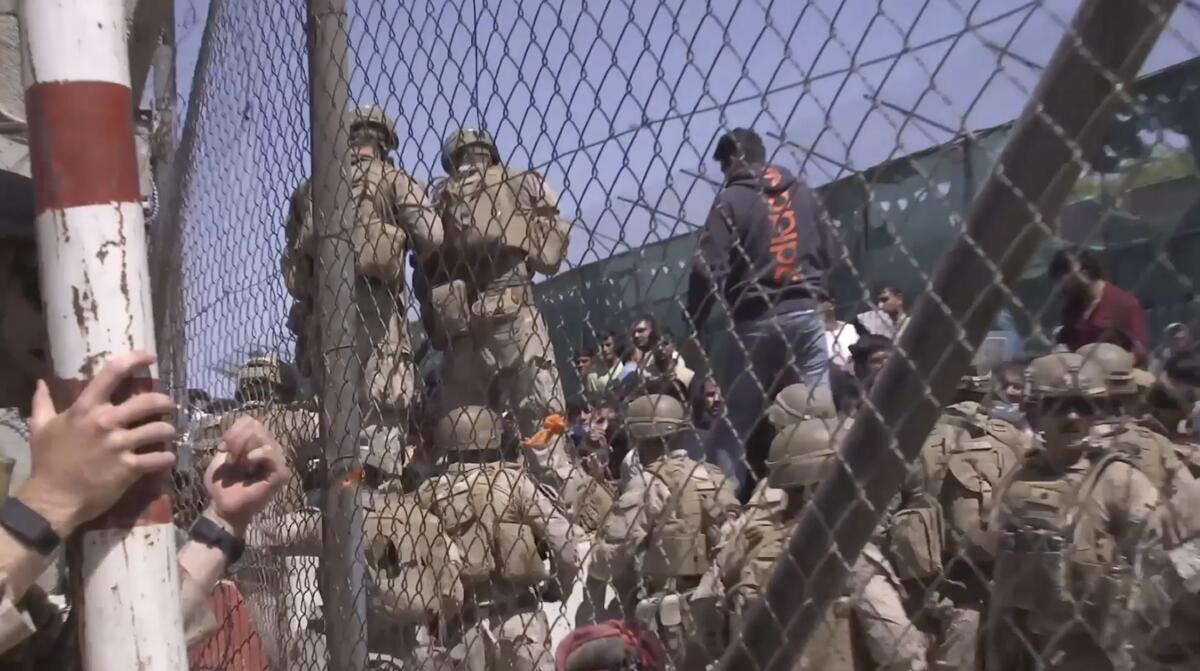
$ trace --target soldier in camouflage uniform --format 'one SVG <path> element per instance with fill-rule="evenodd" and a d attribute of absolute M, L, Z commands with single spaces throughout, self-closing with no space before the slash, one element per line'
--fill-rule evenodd
<path fill-rule="evenodd" d="M 575 454 L 569 474 L 560 491 L 560 498 L 573 522 L 589 533 L 595 533 L 600 529 L 610 513 L 615 501 L 613 488 L 608 479 L 608 465 L 611 455 L 610 446 L 585 440 L 574 450 Z"/>
<path fill-rule="evenodd" d="M 989 389 L 994 389 L 994 380 L 980 370 L 961 379 L 956 402 L 945 409 L 924 444 L 918 460 L 921 485 L 905 492 L 891 517 L 886 549 L 898 576 L 903 581 L 912 611 L 920 615 L 919 625 L 932 634 L 935 642 L 929 660 L 934 669 L 968 671 L 977 668 L 978 637 L 987 602 L 994 558 L 984 536 L 993 493 L 1029 450 L 1028 437 L 1021 429 L 989 413 Z"/>
<path fill-rule="evenodd" d="M 835 432 L 827 419 L 805 419 L 782 428 L 772 443 L 768 459 L 768 481 L 784 498 L 771 514 L 755 516 L 736 539 L 723 546 L 709 579 L 705 581 L 703 598 L 717 597 L 724 611 L 731 614 L 730 635 L 735 642 L 741 619 L 761 597 L 776 562 L 782 554 L 803 509 L 820 482 L 837 466 L 836 443 L 847 427 Z M 815 671 L 849 671 L 862 668 L 875 668 L 893 671 L 926 669 L 924 635 L 915 628 L 904 610 L 898 581 L 875 543 L 869 543 L 853 567 L 842 596 L 830 608 L 822 625 L 807 646 L 797 668 Z"/>
<path fill-rule="evenodd" d="M 768 421 L 777 434 L 787 427 L 809 419 L 824 419 L 835 425 L 838 420 L 829 388 L 822 386 L 813 391 L 803 383 L 795 383 L 780 390 L 766 411 Z M 732 533 L 736 537 L 742 527 L 761 514 L 768 517 L 777 515 L 783 506 L 784 496 L 783 491 L 770 485 L 769 477 L 757 482 Z"/>
<path fill-rule="evenodd" d="M 1077 353 L 1088 360 L 1095 361 L 1104 371 L 1112 412 L 1093 425 L 1092 436 L 1108 448 L 1118 450 L 1128 455 L 1142 472 L 1161 490 L 1164 497 L 1169 498 L 1180 487 L 1193 481 L 1194 477 L 1179 457 L 1169 439 L 1152 428 L 1139 424 L 1139 414 L 1142 393 L 1134 377 L 1134 355 L 1115 344 L 1097 343 L 1080 347 Z"/>
<path fill-rule="evenodd" d="M 634 400 L 629 405 L 625 424 L 643 468 L 621 490 L 614 510 L 603 526 L 588 577 L 593 600 L 603 592 L 599 585 L 612 584 L 626 617 L 633 616 L 658 633 L 674 660 L 685 668 L 698 668 L 720 650 L 708 649 L 695 635 L 707 628 L 687 606 L 688 594 L 697 587 L 711 563 L 721 538 L 728 535 L 740 507 L 733 491 L 721 470 L 696 461 L 674 441 L 687 427 L 687 415 L 682 403 L 668 395 L 647 395 Z"/>
<path fill-rule="evenodd" d="M 443 242 L 442 224 L 426 197 L 423 184 L 392 165 L 389 154 L 399 147 L 394 125 L 380 107 L 373 105 L 354 108 L 349 119 L 352 154 L 350 161 L 351 196 L 354 203 L 354 222 L 350 233 L 356 279 L 355 304 L 359 311 L 364 335 L 358 342 L 357 360 L 364 362 L 364 390 L 369 400 L 367 422 L 406 427 L 406 415 L 415 396 L 416 381 L 405 315 L 405 256 L 409 251 L 425 256 L 440 248 Z M 311 186 L 306 180 L 293 195 L 286 227 L 286 246 L 282 264 L 285 283 L 296 301 L 288 321 L 297 338 L 297 360 L 303 373 L 310 376 L 318 370 L 319 356 L 316 342 L 320 328 L 313 316 L 319 279 L 316 274 L 317 241 L 313 223 Z"/>
<path fill-rule="evenodd" d="M 443 150 L 443 165 L 450 176 L 438 192 L 437 208 L 446 227 L 446 238 L 439 258 L 426 265 L 414 287 L 422 304 L 422 318 L 434 344 L 443 354 L 440 382 L 443 408 L 474 404 L 515 412 L 522 435 L 534 434 L 546 416 L 564 411 L 563 396 L 546 324 L 533 301 L 532 274 L 555 275 L 567 253 L 569 225 L 559 212 L 557 199 L 540 175 L 533 171 L 514 171 L 502 165 L 496 145 L 488 132 L 464 127 L 448 137 Z"/>
<path fill-rule="evenodd" d="M 1145 420 L 1153 426 L 1171 441 L 1178 456 L 1195 478 L 1200 478 L 1200 445 L 1196 441 L 1191 422 L 1196 402 L 1200 399 L 1200 393 L 1192 386 L 1173 379 L 1163 372 L 1150 386 L 1145 396 L 1147 411 Z"/>
<path fill-rule="evenodd" d="M 1027 373 L 1026 408 L 1033 427 L 1040 432 L 1041 444 L 998 486 L 986 540 L 996 555 L 985 661 L 986 669 L 1113 669 L 1123 659 L 1124 604 L 1131 590 L 1132 560 L 1159 501 L 1159 491 L 1124 452 L 1096 447 L 1089 434 L 1107 394 L 1105 371 L 1097 364 L 1073 353 L 1059 353 L 1033 360 Z"/>
<path fill-rule="evenodd" d="M 1137 669 L 1152 671 L 1180 671 L 1197 668 L 1200 663 L 1200 586 L 1200 480 L 1179 486 L 1178 492 L 1156 510 L 1153 530 L 1159 534 L 1158 540 L 1152 537 L 1142 544 L 1136 576 L 1139 587 L 1131 604 L 1135 614 L 1133 636 Z"/>
<path fill-rule="evenodd" d="M 503 436 L 500 416 L 484 406 L 468 406 L 454 409 L 438 423 L 435 440 L 447 463 L 444 474 L 422 483 L 416 495 L 422 507 L 431 511 L 463 553 L 460 573 L 464 594 L 462 613 L 442 624 L 452 659 L 470 671 L 500 670 L 531 671 L 553 669 L 549 622 L 543 611 L 539 589 L 546 580 L 557 580 L 561 593 L 569 593 L 581 561 L 576 548 L 582 533 L 570 523 L 518 464 L 506 460 L 501 448 Z M 548 572 L 541 552 L 546 551 L 556 569 L 553 575 Z"/>
<path fill-rule="evenodd" d="M 363 475 L 360 497 L 364 510 L 364 541 L 367 566 L 368 612 L 368 648 L 373 658 L 409 668 L 437 669 L 450 667 L 449 656 L 437 637 L 437 622 L 458 616 L 463 603 L 463 587 L 460 579 L 463 551 L 444 530 L 438 517 L 420 503 L 415 492 L 406 492 L 402 484 L 403 470 L 413 463 L 413 449 L 406 447 L 399 429 L 369 427 L 364 433 L 365 446 L 361 447 Z"/>

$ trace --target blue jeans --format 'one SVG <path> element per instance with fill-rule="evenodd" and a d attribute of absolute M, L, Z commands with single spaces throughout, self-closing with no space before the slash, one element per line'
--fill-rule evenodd
<path fill-rule="evenodd" d="M 709 354 L 724 393 L 724 412 L 706 438 L 705 454 L 708 461 L 722 468 L 744 500 L 749 494 L 751 485 L 748 469 L 763 466 L 771 437 L 755 430 L 776 393 L 784 387 L 801 381 L 812 389 L 828 385 L 828 353 L 826 349 L 824 319 L 816 310 L 803 310 L 735 325 L 725 345 Z"/>

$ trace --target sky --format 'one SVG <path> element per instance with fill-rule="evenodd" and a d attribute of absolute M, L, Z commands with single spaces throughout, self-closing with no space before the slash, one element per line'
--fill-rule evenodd
<path fill-rule="evenodd" d="M 574 267 L 687 231 L 703 222 L 719 176 L 710 157 L 715 137 L 725 128 L 750 125 L 763 134 L 776 161 L 798 172 L 814 186 L 979 129 L 1011 121 L 1020 111 L 1078 3 L 1066 0 L 722 0 L 350 0 L 350 93 L 356 102 L 378 102 L 395 119 L 400 137 L 396 165 L 427 183 L 442 177 L 439 146 L 459 124 L 482 125 L 494 133 L 506 163 L 540 170 L 561 197 L 561 209 L 574 225 L 567 267 Z M 278 272 L 283 226 L 290 190 L 309 173 L 303 0 L 226 1 L 217 28 L 197 123 L 191 175 L 184 192 L 186 310 L 191 385 L 222 389 L 227 384 L 215 370 L 259 348 L 290 355 L 290 336 L 284 324 L 289 303 Z M 192 86 L 209 0 L 178 0 L 176 14 L 181 127 Z M 1185 1 L 1145 66 L 1147 73 L 1200 54 L 1200 7 Z"/>

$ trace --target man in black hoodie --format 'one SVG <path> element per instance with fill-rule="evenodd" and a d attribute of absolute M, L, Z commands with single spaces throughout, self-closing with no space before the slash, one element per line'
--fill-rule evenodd
<path fill-rule="evenodd" d="M 719 162 L 726 179 L 710 211 L 693 261 L 686 310 L 698 330 L 719 300 L 733 320 L 735 341 L 730 347 L 714 348 L 712 360 L 731 373 L 721 378 L 726 387 L 727 420 L 718 423 L 707 439 L 708 460 L 721 466 L 742 489 L 749 487 L 746 466 L 760 468 L 770 436 L 750 440 L 765 408 L 779 389 L 800 381 L 810 387 L 828 383 L 824 325 L 815 300 L 834 259 L 834 241 L 828 225 L 821 219 L 819 204 L 809 188 L 783 168 L 767 163 L 763 141 L 753 130 L 737 128 L 720 137 L 713 158 Z"/>

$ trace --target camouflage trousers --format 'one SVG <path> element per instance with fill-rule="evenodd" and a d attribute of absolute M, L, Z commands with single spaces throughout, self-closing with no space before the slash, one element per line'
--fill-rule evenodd
<path fill-rule="evenodd" d="M 973 561 L 955 559 L 947 562 L 943 574 L 945 579 L 934 592 L 940 601 L 928 609 L 932 637 L 937 642 L 930 651 L 930 665 L 936 671 L 975 671 L 980 665 L 981 632 L 984 628 L 992 566 L 990 562 L 980 559 Z M 916 595 L 918 601 L 923 601 L 929 587 L 921 586 L 921 594 Z"/>
<path fill-rule="evenodd" d="M 916 628 L 904 606 L 899 581 L 885 558 L 876 546 L 868 545 L 852 569 L 848 583 L 851 591 L 849 603 L 862 633 L 862 640 L 867 652 L 879 669 L 894 671 L 923 671 L 928 668 L 926 657 L 928 644 L 925 634 Z"/>
<path fill-rule="evenodd" d="M 501 411 L 514 410 L 522 435 L 529 436 L 538 430 L 547 414 L 563 412 L 565 405 L 548 329 L 540 312 L 526 301 L 519 301 L 519 305 L 509 313 L 496 316 L 474 317 L 468 333 L 455 338 L 443 354 L 441 373 L 441 405 L 446 409 L 468 405 L 488 405 Z"/>
<path fill-rule="evenodd" d="M 368 404 L 365 424 L 375 423 L 403 427 L 407 425 L 407 412 L 417 392 L 415 368 L 412 357 L 404 306 L 394 287 L 360 281 L 357 304 L 361 317 L 362 337 L 358 339 L 358 356 L 363 365 L 363 386 Z"/>
<path fill-rule="evenodd" d="M 417 381 L 405 316 L 405 309 L 395 287 L 361 281 L 356 288 L 356 305 L 362 331 L 357 341 L 356 355 L 358 364 L 363 366 L 363 393 L 367 406 L 366 422 L 403 427 L 407 421 L 407 411 L 417 393 Z M 296 339 L 296 363 L 302 377 L 313 380 L 311 388 L 316 390 L 323 363 L 323 349 L 320 344 L 320 324 L 311 301 L 298 302 L 292 306 L 288 324 Z"/>
<path fill-rule="evenodd" d="M 450 652 L 451 658 L 467 671 L 554 671 L 554 661 L 549 622 L 545 613 L 538 609 L 524 609 L 515 613 L 490 616 L 464 629 L 457 644 Z"/>
<path fill-rule="evenodd" d="M 988 614 L 989 622 L 984 667 L 987 671 L 1109 671 L 1128 668 L 1122 654 L 1106 648 L 1087 627 L 1076 621 L 1060 619 L 1056 622 L 1045 618 L 1031 617 L 1031 613 L 1013 609 L 1003 609 L 992 607 Z M 1041 627 L 1035 624 L 1039 619 Z"/>

